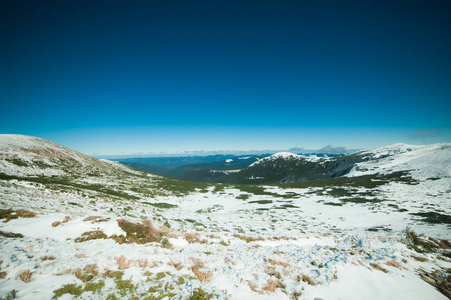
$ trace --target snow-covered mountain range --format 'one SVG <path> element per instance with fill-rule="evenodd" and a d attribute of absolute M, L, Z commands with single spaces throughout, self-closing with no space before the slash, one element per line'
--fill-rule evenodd
<path fill-rule="evenodd" d="M 14 135 L 0 135 L 0 298 L 39 299 L 248 299 L 445 299 L 450 297 L 451 239 L 451 205 L 450 144 L 415 146 L 400 144 L 360 152 L 336 158 L 305 156 L 281 153 L 262 159 L 248 167 L 242 178 L 262 177 L 285 178 L 285 184 L 259 184 L 259 179 L 247 179 L 257 184 L 248 185 L 187 182 L 132 169 L 115 162 L 94 159 L 59 145 L 38 138 Z M 310 170 L 312 181 L 305 174 L 302 182 L 297 168 L 305 173 Z M 286 173 L 291 168 L 291 178 Z"/>

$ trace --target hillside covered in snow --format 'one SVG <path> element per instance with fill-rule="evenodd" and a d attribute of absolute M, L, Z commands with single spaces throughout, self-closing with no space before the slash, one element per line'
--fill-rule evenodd
<path fill-rule="evenodd" d="M 97 160 L 59 145 L 38 138 L 15 135 L 0 135 L 0 298 L 7 299 L 316 299 L 446 299 L 450 297 L 451 239 L 451 207 L 450 144 L 415 146 L 399 144 L 360 152 L 338 158 L 306 156 L 281 153 L 257 161 L 242 176 L 255 184 L 224 184 L 187 182 L 132 169 L 116 162 Z M 283 181 L 282 173 L 292 168 L 294 176 L 283 184 L 259 183 L 257 177 L 274 176 L 274 182 Z M 297 168 L 304 168 L 304 172 L 311 171 L 311 177 L 298 182 Z"/>

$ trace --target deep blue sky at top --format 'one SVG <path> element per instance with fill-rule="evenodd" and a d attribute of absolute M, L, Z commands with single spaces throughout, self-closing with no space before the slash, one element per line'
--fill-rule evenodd
<path fill-rule="evenodd" d="M 43 137 L 89 154 L 95 152 L 109 154 L 124 152 L 260 148 L 281 149 L 294 146 L 319 147 L 331 143 L 352 148 L 370 147 L 396 142 L 449 142 L 451 125 L 451 1 L 127 1 L 0 1 L 0 133 L 18 133 Z"/>

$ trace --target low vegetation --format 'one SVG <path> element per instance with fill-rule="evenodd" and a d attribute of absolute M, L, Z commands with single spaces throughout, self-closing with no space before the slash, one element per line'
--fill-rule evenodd
<path fill-rule="evenodd" d="M 432 243 L 427 241 L 422 235 L 419 235 L 412 230 L 412 229 L 408 227 L 405 231 L 403 235 L 402 241 L 407 245 L 407 247 L 420 253 L 429 252 L 434 252 L 436 251 L 438 247 L 436 245 Z"/>
<path fill-rule="evenodd" d="M 23 209 L 19 209 L 15 210 L 11 209 L 0 209 L 0 219 L 4 219 L 3 223 L 5 223 L 13 219 L 24 218 L 31 218 L 37 216 L 37 213 L 33 212 Z"/>

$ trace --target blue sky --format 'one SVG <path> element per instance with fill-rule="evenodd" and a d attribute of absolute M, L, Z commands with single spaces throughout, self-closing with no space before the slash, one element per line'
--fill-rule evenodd
<path fill-rule="evenodd" d="M 9 1 L 3 1 L 0 10 L 0 66 L 0 94 L 1 108 L 0 133 L 15 133 L 42 137 L 88 154 L 115 154 L 201 150 L 286 149 L 293 147 L 317 149 L 329 144 L 351 148 L 375 147 L 398 142 L 417 144 L 451 141 L 451 42 L 449 37 L 451 4 L 447 1 L 78 1 Z"/>

